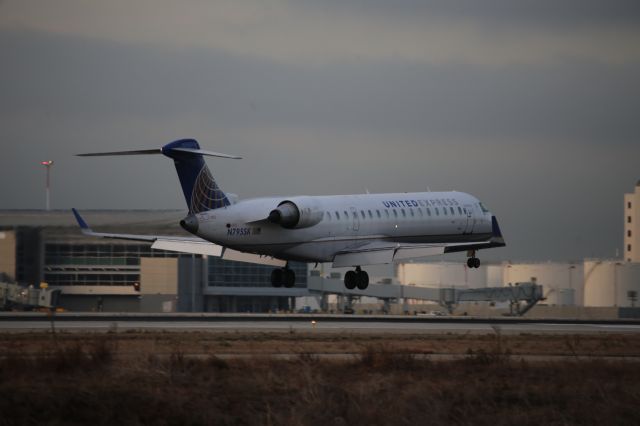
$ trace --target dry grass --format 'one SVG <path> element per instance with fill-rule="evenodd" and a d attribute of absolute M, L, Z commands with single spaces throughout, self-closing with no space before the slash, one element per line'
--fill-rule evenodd
<path fill-rule="evenodd" d="M 458 336 L 467 346 L 461 359 L 435 362 L 415 348 L 458 347 L 454 336 L 421 336 L 414 339 L 364 339 L 346 343 L 342 336 L 303 337 L 296 343 L 292 336 L 278 335 L 275 344 L 269 335 L 209 335 L 198 333 L 179 336 L 160 333 L 137 335 L 60 335 L 55 342 L 45 335 L 0 336 L 0 424 L 152 424 L 156 425 L 209 424 L 269 425 L 362 424 L 453 424 L 457 425 L 556 424 L 640 424 L 640 364 L 636 362 L 606 361 L 597 356 L 583 357 L 596 348 L 602 354 L 619 353 L 624 341 L 629 340 L 633 346 L 634 336 L 615 336 L 610 340 L 602 336 L 595 343 L 590 336 L 574 337 L 526 336 L 540 344 L 551 337 L 550 348 L 561 348 L 569 357 L 563 361 L 532 363 L 517 361 L 508 356 L 517 346 L 521 336 L 501 336 L 499 332 L 488 336 Z M 341 345 L 354 350 L 355 355 L 335 360 L 321 359 L 313 349 L 323 342 L 336 349 Z M 287 361 L 259 356 L 262 350 L 280 343 L 300 354 Z M 213 347 L 232 349 L 236 346 L 252 347 L 256 357 L 222 359 Z M 148 349 L 132 352 L 132 342 L 144 342 Z"/>

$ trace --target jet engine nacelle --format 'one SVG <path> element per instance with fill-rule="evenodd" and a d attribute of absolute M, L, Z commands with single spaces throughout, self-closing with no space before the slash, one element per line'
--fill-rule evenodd
<path fill-rule="evenodd" d="M 323 212 L 321 208 L 317 202 L 307 197 L 303 197 L 292 200 L 287 200 L 280 203 L 277 208 L 271 211 L 268 217 L 269 222 L 278 224 L 284 228 L 289 229 L 307 228 L 316 225 L 322 220 Z"/>

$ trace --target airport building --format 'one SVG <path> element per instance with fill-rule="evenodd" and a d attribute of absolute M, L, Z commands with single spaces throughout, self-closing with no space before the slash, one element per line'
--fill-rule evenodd
<path fill-rule="evenodd" d="M 624 248 L 623 246 L 624 259 L 628 262 L 640 262 L 640 181 L 638 181 L 634 189 L 634 193 L 628 193 L 624 195 Z"/>
<path fill-rule="evenodd" d="M 339 306 L 340 295 L 334 292 L 332 297 L 308 291 L 308 264 L 291 262 L 290 266 L 297 274 L 294 288 L 273 288 L 270 283 L 272 267 L 152 249 L 146 242 L 101 239 L 83 236 L 70 211 L 27 211 L 9 210 L 0 212 L 0 281 L 16 282 L 37 287 L 44 282 L 53 289 L 61 290 L 60 303 L 63 308 L 75 311 L 194 312 L 268 312 L 294 310 L 310 305 L 319 309 L 333 304 Z M 443 261 L 411 262 L 383 268 L 376 275 L 374 267 L 369 268 L 372 283 L 397 284 L 413 287 L 465 289 L 508 286 L 524 282 L 534 282 L 543 286 L 544 305 L 555 307 L 597 308 L 608 307 L 626 308 L 636 306 L 640 291 L 640 181 L 633 193 L 624 195 L 624 258 L 617 260 L 592 259 L 576 262 L 517 262 L 483 263 L 480 268 L 469 269 L 463 261 Z M 177 224 L 184 215 L 183 211 L 88 211 L 83 213 L 93 228 L 100 231 L 136 234 L 188 236 Z M 345 270 L 322 264 L 312 274 L 338 282 Z M 381 300 L 364 296 L 357 298 L 361 304 L 376 305 Z M 399 304 L 425 303 L 421 301 L 395 300 Z"/>
<path fill-rule="evenodd" d="M 272 288 L 270 282 L 271 267 L 160 250 L 151 250 L 149 242 L 114 240 L 87 237 L 82 235 L 71 211 L 0 211 L 0 275 L 3 279 L 37 287 L 44 282 L 51 288 L 61 290 L 60 305 L 65 309 L 77 311 L 207 312 L 263 312 L 295 309 L 295 298 L 306 294 L 307 264 L 291 262 L 290 266 L 297 274 L 296 286 L 292 288 Z M 93 228 L 103 231 L 136 234 L 188 236 L 177 224 L 184 215 L 183 211 L 86 211 L 86 219 Z"/>

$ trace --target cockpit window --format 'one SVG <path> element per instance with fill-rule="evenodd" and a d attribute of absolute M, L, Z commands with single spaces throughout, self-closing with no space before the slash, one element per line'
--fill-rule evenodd
<path fill-rule="evenodd" d="M 489 213 L 489 210 L 483 205 L 484 204 L 480 202 L 479 205 L 480 207 L 484 214 L 485 213 Z"/>

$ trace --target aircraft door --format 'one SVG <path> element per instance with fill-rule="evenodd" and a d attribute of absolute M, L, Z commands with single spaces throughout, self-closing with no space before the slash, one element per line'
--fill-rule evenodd
<path fill-rule="evenodd" d="M 467 218 L 466 221 L 466 225 L 465 229 L 464 234 L 472 234 L 475 224 L 475 216 L 473 213 L 473 206 L 469 204 L 463 206 Z"/>
<path fill-rule="evenodd" d="M 357 232 L 359 229 L 359 220 L 358 213 L 355 207 L 350 207 L 350 211 L 352 223 L 352 230 Z"/>

